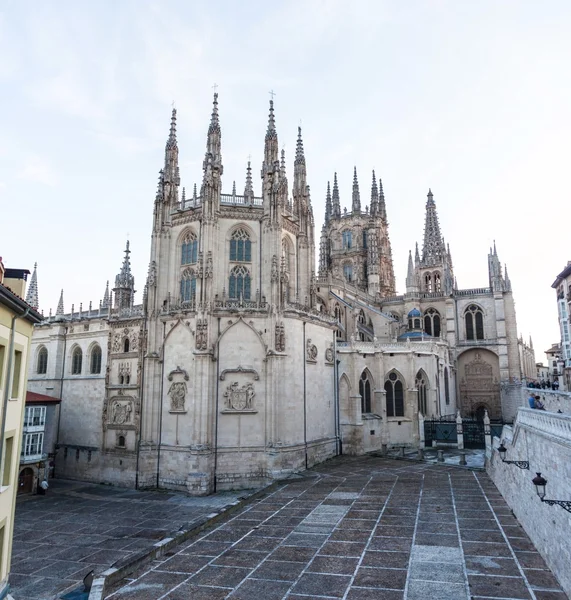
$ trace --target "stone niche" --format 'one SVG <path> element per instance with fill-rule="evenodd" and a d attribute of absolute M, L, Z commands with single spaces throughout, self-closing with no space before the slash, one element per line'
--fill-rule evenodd
<path fill-rule="evenodd" d="M 225 414 L 253 414 L 258 412 L 256 405 L 256 384 L 259 380 L 259 375 L 255 369 L 247 367 L 239 366 L 235 368 L 225 369 L 220 375 L 223 403 L 221 412 Z"/>
<path fill-rule="evenodd" d="M 136 436 L 139 424 L 140 414 L 140 401 L 132 396 L 127 396 L 120 394 L 107 399 L 104 405 L 103 416 L 103 425 L 106 450 L 127 450 L 134 451 L 136 443 Z"/>

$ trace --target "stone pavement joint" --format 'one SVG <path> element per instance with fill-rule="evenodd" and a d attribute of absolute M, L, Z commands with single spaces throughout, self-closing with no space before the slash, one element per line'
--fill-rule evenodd
<path fill-rule="evenodd" d="M 352 457 L 342 456 L 311 469 L 304 477 L 287 480 L 263 498 L 244 507 L 187 542 L 134 573 L 131 580 L 123 580 L 110 589 L 107 597 L 113 600 L 259 599 L 268 600 L 336 599 L 349 600 L 407 600 L 434 599 L 459 600 L 492 598 L 546 600 L 566 600 L 564 593 L 487 475 L 451 466 L 401 461 L 380 457 Z"/>

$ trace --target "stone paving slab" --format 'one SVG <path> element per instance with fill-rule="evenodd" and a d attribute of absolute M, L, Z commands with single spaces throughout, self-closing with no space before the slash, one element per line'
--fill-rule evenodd
<path fill-rule="evenodd" d="M 92 569 L 96 576 L 113 565 L 151 547 L 168 534 L 202 520 L 214 511 L 220 511 L 240 498 L 249 495 L 251 491 L 224 492 L 211 496 L 197 498 L 174 492 L 141 491 L 66 480 L 54 480 L 46 496 L 25 496 L 17 500 L 10 582 L 12 593 L 16 600 L 52 600 L 77 587 Z M 205 563 L 197 557 L 196 565 Z"/>
<path fill-rule="evenodd" d="M 113 600 L 259 599 L 268 600 L 338 599 L 349 600 L 457 600 L 501 598 L 505 599 L 563 600 L 567 598 L 486 474 L 454 467 L 370 457 L 338 457 L 305 473 L 303 477 L 287 481 L 267 497 L 238 511 L 224 523 L 203 531 L 199 538 L 183 544 L 108 590 L 106 597 Z"/>

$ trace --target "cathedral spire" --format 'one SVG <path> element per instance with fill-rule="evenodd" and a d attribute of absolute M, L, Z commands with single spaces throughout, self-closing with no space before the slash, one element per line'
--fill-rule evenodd
<path fill-rule="evenodd" d="M 62 288 L 56 311 L 56 316 L 63 316 L 64 314 L 64 303 L 63 290 Z"/>
<path fill-rule="evenodd" d="M 427 197 L 424 236 L 424 241 L 422 255 L 422 262 L 424 266 L 432 266 L 443 262 L 446 252 L 442 236 L 441 235 L 436 207 L 431 190 L 430 188 Z"/>
<path fill-rule="evenodd" d="M 332 199 L 331 194 L 330 183 L 328 180 L 327 187 L 326 199 L 325 220 L 325 224 L 329 223 L 332 216 Z"/>
<path fill-rule="evenodd" d="M 294 172 L 293 193 L 299 199 L 305 195 L 307 183 L 306 163 L 304 153 L 301 127 L 298 127 L 298 134 L 296 146 L 296 153 L 294 163 Z"/>
<path fill-rule="evenodd" d="M 379 206 L 379 195 L 375 172 L 373 169 L 372 176 L 371 198 L 370 209 L 370 213 L 373 218 L 378 214 Z"/>
<path fill-rule="evenodd" d="M 354 168 L 353 186 L 352 195 L 352 209 L 353 213 L 360 214 L 361 210 L 360 194 L 359 189 L 359 183 L 358 185 L 356 166 Z"/>
<path fill-rule="evenodd" d="M 409 249 L 408 265 L 406 281 L 406 289 L 407 293 L 417 291 L 416 278 L 415 267 L 414 269 L 412 253 Z"/>
<path fill-rule="evenodd" d="M 213 155 L 219 157 L 221 150 L 221 130 L 219 121 L 218 106 L 218 93 L 214 93 L 213 103 L 213 107 L 211 115 L 211 119 L 208 130 L 207 145 L 207 152 Z"/>
<path fill-rule="evenodd" d="M 264 162 L 264 171 L 271 171 L 275 162 L 279 161 L 278 137 L 275 122 L 274 107 L 273 98 L 270 102 L 270 105 L 267 130 L 265 137 Z"/>
<path fill-rule="evenodd" d="M 179 174 L 178 155 L 178 146 L 176 132 L 177 112 L 176 108 L 172 108 L 171 121 L 169 135 L 165 147 L 165 163 L 163 171 L 163 182 L 171 185 L 172 186 L 178 186 L 180 182 Z"/>
<path fill-rule="evenodd" d="M 130 259 L 130 244 L 127 239 L 123 263 L 121 269 L 115 280 L 115 286 L 113 290 L 114 294 L 115 302 L 114 308 L 118 309 L 129 308 L 132 304 L 135 291 L 134 288 L 134 278 L 131 272 Z"/>
<path fill-rule="evenodd" d="M 387 218 L 385 199 L 382 181 L 380 177 L 379 179 L 379 213 L 382 219 L 386 220 Z"/>
<path fill-rule="evenodd" d="M 415 265 L 418 266 L 420 262 L 420 258 L 419 251 L 418 242 L 416 242 L 415 247 Z"/>
<path fill-rule="evenodd" d="M 340 218 L 341 214 L 340 200 L 338 184 L 337 178 L 337 174 L 335 171 L 334 176 L 333 188 L 332 199 L 332 214 L 333 218 Z"/>
<path fill-rule="evenodd" d="M 26 296 L 26 302 L 35 309 L 38 309 L 39 305 L 38 298 L 37 273 L 37 262 L 34 265 L 34 270 L 32 274 Z"/>
<path fill-rule="evenodd" d="M 106 285 L 106 286 L 102 302 L 102 307 L 105 308 L 109 307 L 110 303 L 109 288 L 109 280 L 107 280 Z"/>
<path fill-rule="evenodd" d="M 244 194 L 245 198 L 251 198 L 253 202 L 254 195 L 252 177 L 251 166 L 251 162 L 249 159 L 247 165 L 246 181 L 245 185 Z"/>

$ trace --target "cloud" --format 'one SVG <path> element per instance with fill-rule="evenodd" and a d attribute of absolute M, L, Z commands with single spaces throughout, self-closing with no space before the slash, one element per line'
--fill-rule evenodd
<path fill-rule="evenodd" d="M 24 167 L 18 173 L 18 178 L 52 187 L 56 186 L 59 180 L 56 173 L 51 166 L 40 157 L 31 157 L 26 163 Z"/>

